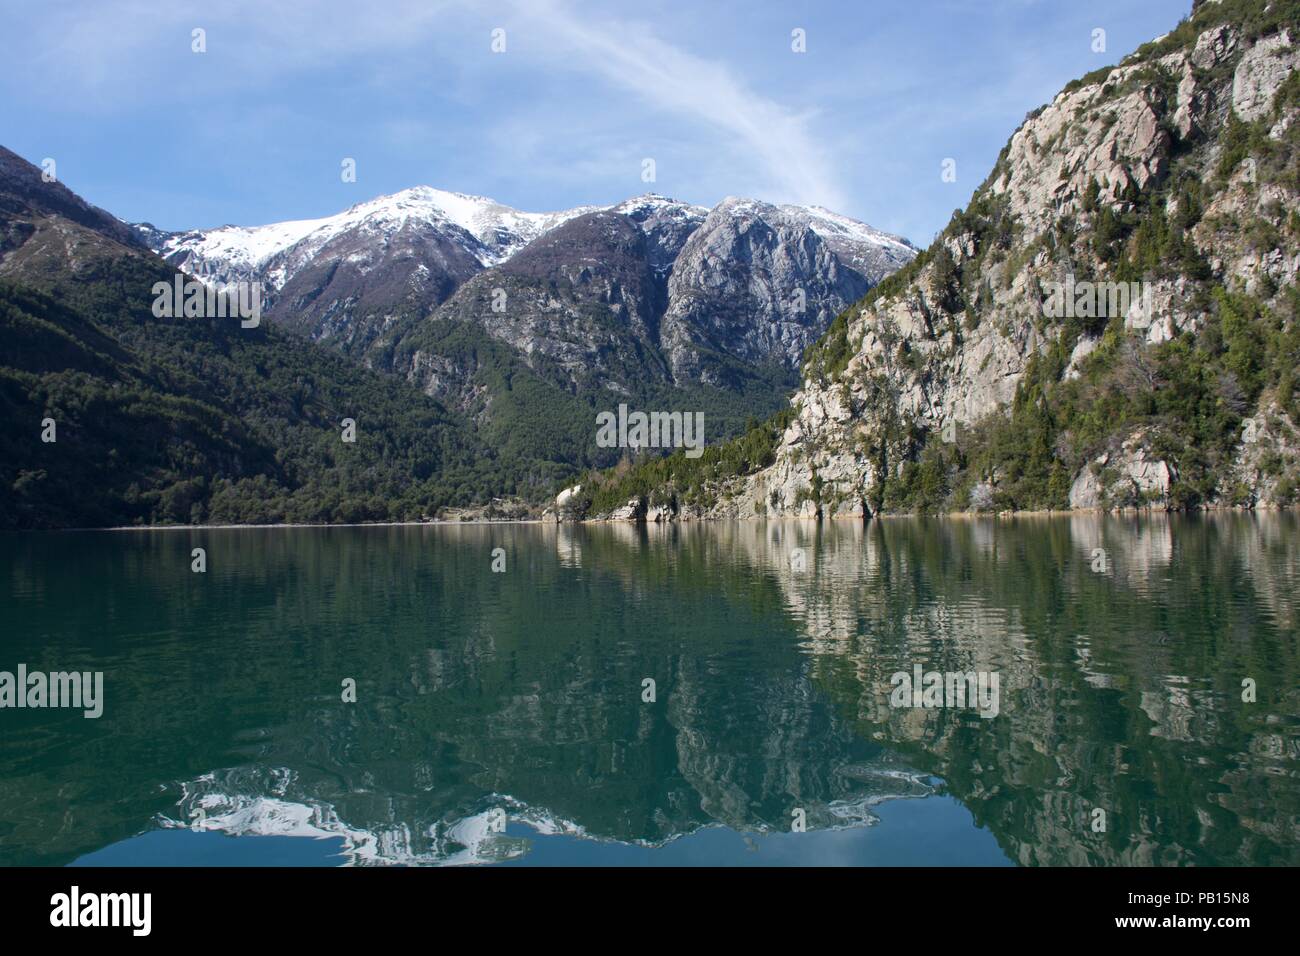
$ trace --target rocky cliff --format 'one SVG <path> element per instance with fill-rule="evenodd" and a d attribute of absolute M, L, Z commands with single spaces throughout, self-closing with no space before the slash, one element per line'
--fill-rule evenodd
<path fill-rule="evenodd" d="M 801 386 L 759 471 L 719 478 L 689 472 L 686 462 L 658 491 L 694 514 L 862 516 L 873 512 L 1285 504 L 1295 495 L 1300 453 L 1294 371 L 1300 363 L 1296 276 L 1300 268 L 1300 175 L 1297 163 L 1300 39 L 1300 4 L 1254 0 L 1201 4 L 1177 28 L 1118 63 L 1070 84 L 1052 102 L 1030 114 L 1008 142 L 990 175 L 929 249 L 842 314 L 808 356 Z"/>

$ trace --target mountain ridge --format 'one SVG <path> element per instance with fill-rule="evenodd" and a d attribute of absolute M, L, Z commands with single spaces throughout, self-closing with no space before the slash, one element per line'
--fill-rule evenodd
<path fill-rule="evenodd" d="M 735 435 L 751 415 L 765 415 L 784 404 L 802 353 L 840 309 L 916 254 L 909 242 L 827 209 L 728 197 L 711 210 L 650 192 L 606 206 L 581 206 L 549 213 L 522 212 L 490 199 L 423 186 L 356 204 L 334 217 L 173 235 L 138 227 L 173 265 L 208 282 L 261 281 L 267 317 L 370 368 L 397 375 L 466 416 L 507 446 L 519 444 L 518 430 L 537 435 L 524 454 L 585 465 L 612 464 L 616 454 L 596 447 L 588 423 L 613 400 L 705 413 L 713 441 Z M 539 422 L 529 406 L 540 406 L 564 424 Z"/>
<path fill-rule="evenodd" d="M 349 225 L 367 221 L 371 208 L 361 203 L 323 233 L 318 220 L 282 225 L 246 264 L 283 268 L 296 248 L 324 270 L 319 279 L 308 262 L 277 288 L 282 301 L 297 299 L 294 313 L 247 331 L 213 319 L 163 320 L 151 314 L 152 287 L 178 273 L 149 249 L 168 240 L 150 226 L 131 227 L 42 176 L 39 169 L 7 150 L 0 154 L 0 317 L 7 346 L 0 367 L 0 406 L 5 412 L 0 528 L 146 524 L 420 519 L 477 504 L 496 514 L 502 495 L 538 502 L 581 467 L 610 464 L 628 451 L 595 446 L 595 412 L 612 402 L 636 400 L 649 407 L 705 409 L 715 440 L 738 431 L 745 418 L 784 401 L 787 372 L 730 356 L 725 342 L 703 342 L 717 381 L 676 381 L 659 346 L 659 324 L 676 258 L 707 216 L 704 210 L 654 195 L 635 197 L 605 210 L 522 220 L 539 235 L 496 265 L 483 266 L 514 241 L 502 233 L 496 205 L 475 222 L 473 202 L 459 213 L 478 235 L 407 196 L 384 211 L 393 228 L 371 261 L 347 246 Z M 471 279 L 482 279 L 490 296 L 503 281 L 518 295 L 507 321 L 490 328 L 491 309 L 473 308 L 463 316 L 428 308 L 430 261 L 455 275 L 431 294 L 445 302 Z M 379 316 L 368 330 L 332 304 L 313 314 L 309 306 L 328 294 Z M 333 323 L 356 340 L 355 354 L 319 341 Z M 360 436 L 355 453 L 338 443 L 341 421 L 356 419 Z M 58 441 L 40 442 L 40 423 L 49 418 L 58 426 Z M 823 304 L 811 303 L 808 329 L 827 318 Z M 346 286 L 348 261 L 370 285 Z M 518 337 L 530 322 L 541 331 L 537 338 Z M 422 226 L 431 219 L 440 232 L 432 239 Z M 822 242 L 804 228 L 799 243 Z M 537 311 L 521 309 L 532 295 Z"/>
<path fill-rule="evenodd" d="M 253 271 L 318 231 L 326 230 L 331 238 L 345 227 L 371 217 L 418 206 L 423 212 L 436 211 L 449 223 L 478 239 L 483 266 L 499 265 L 533 239 L 577 216 L 600 211 L 625 212 L 656 207 L 688 210 L 702 219 L 711 209 L 650 192 L 605 205 L 589 204 L 548 212 L 525 212 L 488 197 L 421 185 L 361 201 L 333 215 L 309 219 L 280 221 L 258 226 L 228 224 L 209 229 L 161 230 L 146 222 L 129 224 L 144 241 L 164 258 L 201 279 L 220 278 L 195 266 L 231 259 L 236 269 Z M 788 212 L 801 211 L 833 236 L 903 251 L 916 249 L 909 241 L 818 205 L 769 204 Z M 729 196 L 718 203 L 761 201 Z"/>

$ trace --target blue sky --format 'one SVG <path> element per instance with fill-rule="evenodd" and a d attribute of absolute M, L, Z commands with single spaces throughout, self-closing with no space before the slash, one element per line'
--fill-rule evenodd
<path fill-rule="evenodd" d="M 176 229 L 324 216 L 374 196 L 421 184 L 487 196 L 528 211 L 611 203 L 649 190 L 710 206 L 729 194 L 824 205 L 925 245 L 986 176 L 1004 142 L 1030 109 L 1050 100 L 1069 79 L 1112 62 L 1172 27 L 1190 10 L 1190 0 L 870 0 L 798 3 L 745 0 L 646 2 L 408 0 L 206 0 L 44 0 L 40 4 L 4 0 L 0 41 L 0 142 L 35 163 L 51 156 L 68 187 L 125 219 Z M 342 182 L 339 164 L 349 156 L 357 161 L 357 182 Z M 207 53 L 191 52 L 192 29 L 206 30 Z M 957 160 L 957 182 L 942 182 L 941 163 Z M 805 30 L 806 53 L 792 52 L 791 30 Z M 505 53 L 492 53 L 492 30 L 505 30 Z M 645 158 L 655 160 L 656 182 L 641 181 Z M 1096 28 L 1106 30 L 1106 52 L 1091 49 Z"/>

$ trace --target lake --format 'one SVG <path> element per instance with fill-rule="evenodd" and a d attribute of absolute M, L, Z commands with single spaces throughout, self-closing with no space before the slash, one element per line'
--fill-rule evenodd
<path fill-rule="evenodd" d="M 102 717 L 69 708 L 0 708 L 0 864 L 987 865 L 1300 865 L 1300 686 L 1297 663 L 1300 521 L 1285 513 L 878 520 L 868 523 L 754 522 L 653 525 L 489 525 L 82 532 L 0 535 L 0 672 L 103 672 Z M 969 697 L 898 688 L 928 674 L 971 676 Z M 192 548 L 204 548 L 206 571 L 192 571 Z"/>

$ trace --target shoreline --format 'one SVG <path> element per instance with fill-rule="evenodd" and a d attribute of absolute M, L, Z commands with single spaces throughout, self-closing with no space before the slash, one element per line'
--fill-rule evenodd
<path fill-rule="evenodd" d="M 15 529 L 19 531 L 71 532 L 130 532 L 163 531 L 234 530 L 324 528 L 367 528 L 527 524 L 547 523 L 540 519 L 493 519 L 410 521 L 363 522 L 338 523 L 326 522 L 263 523 L 257 524 L 203 524 L 141 525 L 32 529 Z"/>
<path fill-rule="evenodd" d="M 161 532 L 324 528 L 460 527 L 465 526 L 516 525 L 605 525 L 616 524 L 658 526 L 735 522 L 861 523 L 865 525 L 877 520 L 999 520 L 1029 518 L 1037 519 L 1076 516 L 1107 516 L 1126 518 L 1160 515 L 1182 515 L 1187 516 L 1229 513 L 1264 513 L 1275 514 L 1300 511 L 1300 503 L 1289 505 L 1211 506 L 1185 511 L 1150 508 L 1043 510 L 984 512 L 957 511 L 931 514 L 884 513 L 863 517 L 803 516 L 708 516 L 676 517 L 663 521 L 648 521 L 641 519 L 588 518 L 562 521 L 545 518 L 438 520 L 335 523 L 324 522 L 264 523 L 254 524 L 138 525 L 90 527 L 11 529 L 3 533 L 118 532 Z"/>

